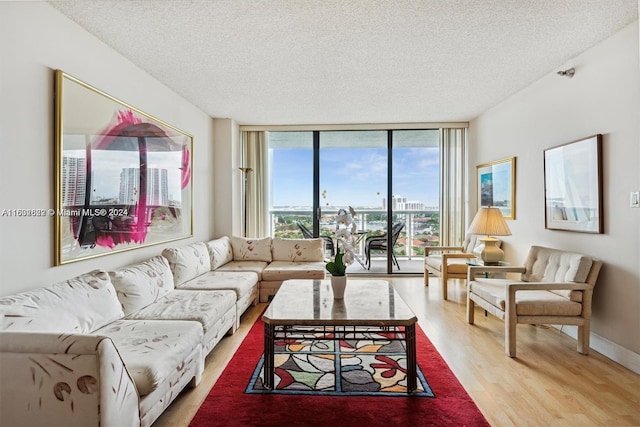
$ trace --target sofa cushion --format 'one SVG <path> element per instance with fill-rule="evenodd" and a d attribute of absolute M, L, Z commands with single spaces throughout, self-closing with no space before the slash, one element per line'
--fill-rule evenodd
<path fill-rule="evenodd" d="M 320 261 L 310 262 L 273 261 L 266 267 L 262 273 L 262 280 L 267 281 L 282 281 L 290 279 L 325 279 L 325 263 Z"/>
<path fill-rule="evenodd" d="M 236 300 L 236 296 L 234 292 L 229 290 L 224 291 L 196 292 L 185 290 L 175 290 L 152 304 L 127 316 L 127 319 L 144 320 L 189 320 L 198 322 L 202 325 L 205 336 L 210 330 L 226 312 L 235 307 Z"/>
<path fill-rule="evenodd" d="M 161 253 L 169 262 L 170 267 L 173 274 L 174 283 L 176 286 L 194 278 L 211 270 L 211 261 L 208 249 L 204 242 L 199 242 L 177 248 L 167 248 Z"/>
<path fill-rule="evenodd" d="M 229 262 L 233 261 L 233 251 L 231 246 L 231 242 L 228 236 L 224 236 L 220 238 L 206 242 L 206 245 L 209 252 L 211 265 L 211 270 L 214 270 Z"/>
<path fill-rule="evenodd" d="M 112 339 L 125 365 L 135 384 L 140 396 L 144 396 L 152 392 L 161 384 L 167 380 L 174 378 L 176 373 L 182 370 L 188 365 L 200 362 L 192 359 L 192 355 L 202 360 L 202 350 L 203 330 L 200 323 L 192 321 L 150 320 L 118 320 L 94 332 L 100 335 L 108 336 Z"/>
<path fill-rule="evenodd" d="M 104 271 L 96 270 L 50 286 L 0 298 L 0 330 L 19 331 L 74 333 L 89 333 L 122 317 L 123 312 L 108 274 Z"/>
<path fill-rule="evenodd" d="M 200 291 L 221 290 L 231 290 L 235 292 L 237 300 L 240 300 L 246 296 L 252 294 L 257 286 L 258 280 L 258 276 L 256 272 L 216 271 L 211 271 L 179 286 L 178 289 L 183 290 L 196 290 Z"/>
<path fill-rule="evenodd" d="M 465 258 L 448 258 L 448 274 L 466 274 L 468 269 L 468 263 L 469 259 Z M 425 258 L 425 263 L 438 271 L 442 272 L 442 262 L 443 258 L 442 255 L 430 255 Z"/>
<path fill-rule="evenodd" d="M 582 305 L 576 302 L 570 301 L 563 297 L 552 292 L 541 290 L 525 290 L 516 292 L 517 315 L 575 316 L 580 315 L 582 310 Z M 479 296 L 486 301 L 504 312 L 506 308 L 506 281 L 499 279 L 477 279 L 469 284 L 471 292 Z"/>
<path fill-rule="evenodd" d="M 273 238 L 271 243 L 272 261 L 289 261 L 293 262 L 316 261 L 324 261 L 324 241 L 322 238 L 308 239 L 295 239 Z"/>
<path fill-rule="evenodd" d="M 539 291 L 522 291 L 516 293 L 517 313 L 520 316 L 532 315 L 561 316 L 579 316 L 582 312 L 582 305 L 577 302 L 570 301 L 563 297 L 555 293 L 541 290 Z"/>
<path fill-rule="evenodd" d="M 216 271 L 221 272 L 253 272 L 257 274 L 259 282 L 262 280 L 262 274 L 263 270 L 267 267 L 268 263 L 263 261 L 232 261 L 218 268 Z"/>
<path fill-rule="evenodd" d="M 585 283 L 592 264 L 592 259 L 582 254 L 541 247 L 537 246 L 533 246 L 529 252 L 528 256 L 525 262 L 526 273 L 522 277 L 524 281 L 535 282 L 572 282 Z"/>
<path fill-rule="evenodd" d="M 154 302 L 158 299 L 166 295 L 174 289 L 173 276 L 167 259 L 161 256 L 157 256 L 148 260 L 127 266 L 121 269 L 109 272 L 112 281 L 125 314 L 126 315 L 141 309 Z"/>
<path fill-rule="evenodd" d="M 258 261 L 271 262 L 272 260 L 271 245 L 271 237 L 261 238 L 246 238 L 233 236 L 230 237 L 233 253 L 233 257 L 234 261 Z"/>
<path fill-rule="evenodd" d="M 536 246 L 532 246 L 525 262 L 526 271 L 522 276 L 522 280 L 529 282 L 572 282 L 585 283 L 593 262 L 592 258 L 579 253 L 570 252 L 554 249 Z M 582 301 L 582 291 L 561 290 L 551 291 L 573 301 Z"/>

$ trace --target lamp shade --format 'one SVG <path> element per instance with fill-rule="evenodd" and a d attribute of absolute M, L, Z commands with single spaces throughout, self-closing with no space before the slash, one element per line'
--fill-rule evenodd
<path fill-rule="evenodd" d="M 468 230 L 470 234 L 486 235 L 487 237 L 481 239 L 483 246 L 476 248 L 473 253 L 478 252 L 485 265 L 496 265 L 500 263 L 503 257 L 504 253 L 498 246 L 499 240 L 489 236 L 506 236 L 511 234 L 503 215 L 499 208 L 493 207 L 488 207 L 479 209 Z"/>
<path fill-rule="evenodd" d="M 468 233 L 481 235 L 494 236 L 503 236 L 512 235 L 502 213 L 498 207 L 484 207 L 479 209 L 468 230 Z"/>

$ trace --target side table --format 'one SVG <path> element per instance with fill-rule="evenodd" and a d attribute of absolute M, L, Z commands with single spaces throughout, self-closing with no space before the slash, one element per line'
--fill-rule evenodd
<path fill-rule="evenodd" d="M 486 266 L 483 260 L 479 258 L 467 259 L 466 264 L 469 266 Z M 485 278 L 498 278 L 502 279 L 506 278 L 506 273 L 493 273 L 485 272 Z M 510 266 L 511 264 L 502 260 L 497 263 L 486 264 L 486 265 L 497 266 Z"/>

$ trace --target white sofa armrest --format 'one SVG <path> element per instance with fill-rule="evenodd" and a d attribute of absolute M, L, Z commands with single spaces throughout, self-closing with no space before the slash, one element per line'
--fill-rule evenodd
<path fill-rule="evenodd" d="M 136 426 L 140 424 L 138 393 L 111 339 L 103 336 L 91 335 L 26 332 L 0 332 L 0 425 L 101 426 Z"/>

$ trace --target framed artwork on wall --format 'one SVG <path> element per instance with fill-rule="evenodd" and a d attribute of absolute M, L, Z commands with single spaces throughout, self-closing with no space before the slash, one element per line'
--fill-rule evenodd
<path fill-rule="evenodd" d="M 515 179 L 516 157 L 511 157 L 477 166 L 477 186 L 478 208 L 491 206 L 499 208 L 506 219 L 515 219 Z"/>
<path fill-rule="evenodd" d="M 602 136 L 598 134 L 586 138 L 544 150 L 545 213 L 545 228 L 550 229 L 599 234 L 603 233 L 602 198 Z"/>
<path fill-rule="evenodd" d="M 192 233 L 192 159 L 193 137 L 61 71 L 56 69 L 55 138 L 56 142 L 55 163 L 55 265 L 62 264 L 189 237 Z"/>

